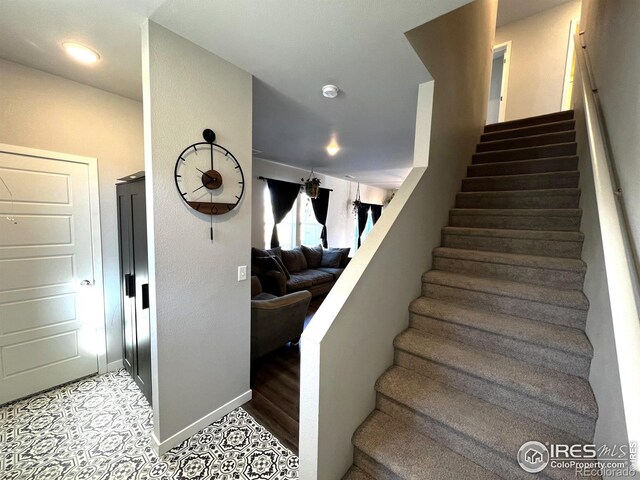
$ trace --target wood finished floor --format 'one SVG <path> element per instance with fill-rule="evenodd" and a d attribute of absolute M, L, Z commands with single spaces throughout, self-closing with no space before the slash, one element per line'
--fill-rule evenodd
<path fill-rule="evenodd" d="M 298 455 L 299 426 L 300 368 L 300 356 L 301 346 L 287 345 L 256 361 L 253 366 L 252 384 L 253 396 L 251 401 L 243 405 L 244 409 L 266 428 L 286 447 Z M 305 322 L 305 329 L 322 302 L 323 298 L 313 298 Z"/>

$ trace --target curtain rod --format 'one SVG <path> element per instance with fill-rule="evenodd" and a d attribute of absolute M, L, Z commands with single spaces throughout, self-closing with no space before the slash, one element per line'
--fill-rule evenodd
<path fill-rule="evenodd" d="M 261 180 L 266 181 L 268 180 L 268 178 L 261 176 L 256 177 Z M 319 188 L 324 189 L 332 192 L 333 190 L 334 189 L 329 189 L 321 187 Z M 290 182 L 286 181 L 284 182 L 293 183 L 297 183 L 295 182 Z M 283 180 L 278 180 L 281 181 L 285 181 Z M 278 179 L 273 179 L 276 180 Z"/>

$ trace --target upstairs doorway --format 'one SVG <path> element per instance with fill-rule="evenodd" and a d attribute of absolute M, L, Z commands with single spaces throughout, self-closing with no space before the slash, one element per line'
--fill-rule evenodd
<path fill-rule="evenodd" d="M 508 82 L 511 47 L 510 41 L 495 46 L 493 52 L 493 58 L 487 115 L 487 124 L 491 124 L 505 121 Z"/>

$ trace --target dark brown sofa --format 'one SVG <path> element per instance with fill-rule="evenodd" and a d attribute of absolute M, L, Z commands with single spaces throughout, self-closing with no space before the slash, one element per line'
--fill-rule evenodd
<path fill-rule="evenodd" d="M 349 248 L 338 248 L 324 249 L 320 245 L 316 247 L 301 246 L 290 250 L 284 250 L 279 247 L 268 250 L 252 249 L 252 273 L 258 276 L 261 282 L 263 290 L 273 295 L 280 296 L 299 291 L 307 290 L 314 296 L 328 293 L 342 273 L 349 260 Z"/>

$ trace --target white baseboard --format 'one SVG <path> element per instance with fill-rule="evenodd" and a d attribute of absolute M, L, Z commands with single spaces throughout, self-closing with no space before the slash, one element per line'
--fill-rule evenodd
<path fill-rule="evenodd" d="M 251 400 L 253 391 L 249 390 L 201 418 L 165 440 L 160 442 L 153 431 L 151 435 L 152 442 L 152 447 L 157 455 L 161 456 L 172 448 L 179 445 L 185 440 L 212 423 L 218 420 L 238 407 Z"/>
<path fill-rule="evenodd" d="M 113 362 L 108 363 L 107 366 L 107 372 L 113 372 L 123 368 L 123 363 L 122 358 L 118 360 Z"/>

